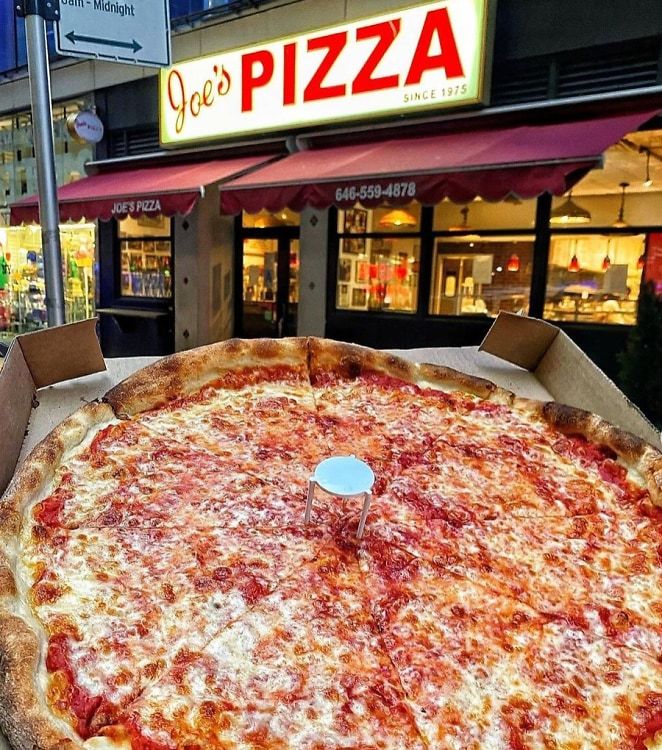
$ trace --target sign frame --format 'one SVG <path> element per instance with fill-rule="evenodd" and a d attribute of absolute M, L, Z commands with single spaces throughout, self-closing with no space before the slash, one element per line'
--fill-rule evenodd
<path fill-rule="evenodd" d="M 168 0 L 60 0 L 60 19 L 54 25 L 56 50 L 60 55 L 86 59 L 94 59 L 149 67 L 166 68 L 172 64 L 170 25 L 170 10 Z"/>
<path fill-rule="evenodd" d="M 380 122 L 451 110 L 457 110 L 489 105 L 497 0 L 470 0 L 483 6 L 476 42 L 476 96 L 458 101 L 443 102 L 438 99 L 428 104 L 409 109 L 400 107 L 340 116 L 312 118 L 304 121 L 282 122 L 272 125 L 261 122 L 250 128 L 236 129 L 231 132 L 207 132 L 198 136 L 173 138 L 168 135 L 165 118 L 168 96 L 167 77 L 180 67 L 205 61 L 215 70 L 222 70 L 224 56 L 240 54 L 277 44 L 284 46 L 309 37 L 323 35 L 327 32 L 363 24 L 382 17 L 393 16 L 423 7 L 444 6 L 457 0 L 430 0 L 426 2 L 397 7 L 300 32 L 296 32 L 247 45 L 232 47 L 175 63 L 169 70 L 161 69 L 159 76 L 159 140 L 162 148 L 171 149 L 213 142 L 235 142 L 247 137 L 299 133 L 320 126 L 333 127 L 371 122 Z M 207 87 L 201 82 L 200 91 L 192 90 L 185 95 L 196 98 L 199 104 L 214 87 L 223 83 L 219 80 L 209 81 Z"/>

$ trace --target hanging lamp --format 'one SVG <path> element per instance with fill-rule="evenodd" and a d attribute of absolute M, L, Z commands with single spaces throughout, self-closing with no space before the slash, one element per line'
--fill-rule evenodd
<path fill-rule="evenodd" d="M 570 224 L 583 224 L 591 222 L 591 213 L 572 200 L 572 191 L 569 192 L 568 199 L 551 211 L 550 218 L 550 223 L 563 225 Z"/>
<path fill-rule="evenodd" d="M 567 270 L 573 273 L 580 272 L 581 268 L 577 255 L 577 240 L 574 240 L 573 253 L 568 265 Z"/>
<path fill-rule="evenodd" d="M 610 267 L 612 262 L 610 255 L 610 249 L 611 239 L 610 236 L 607 240 L 607 246 L 606 253 L 603 259 L 602 264 L 602 270 L 605 271 Z"/>
<path fill-rule="evenodd" d="M 645 253 L 642 253 L 639 257 L 637 263 L 637 270 L 640 270 L 644 269 L 646 257 L 645 259 Z"/>
<path fill-rule="evenodd" d="M 379 221 L 379 226 L 396 227 L 403 227 L 416 226 L 418 222 L 415 216 L 405 210 L 399 209 L 394 209 L 385 214 Z"/>
<path fill-rule="evenodd" d="M 620 186 L 621 190 L 621 200 L 617 218 L 613 223 L 612 226 L 616 228 L 625 228 L 629 226 L 627 222 L 624 219 L 625 191 L 629 184 L 628 182 L 621 182 L 619 186 Z"/>
<path fill-rule="evenodd" d="M 512 253 L 508 259 L 506 266 L 506 270 L 512 272 L 518 272 L 520 269 L 520 258 L 516 253 Z"/>

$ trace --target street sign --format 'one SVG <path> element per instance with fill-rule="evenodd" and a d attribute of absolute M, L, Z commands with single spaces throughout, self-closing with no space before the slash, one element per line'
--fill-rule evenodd
<path fill-rule="evenodd" d="M 168 67 L 171 63 L 171 56 L 168 0 L 60 0 L 60 22 L 54 24 L 57 53 L 68 56 L 99 59 L 145 66 Z"/>

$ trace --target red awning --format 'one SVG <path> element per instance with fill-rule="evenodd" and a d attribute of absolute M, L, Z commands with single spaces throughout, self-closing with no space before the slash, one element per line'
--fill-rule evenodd
<path fill-rule="evenodd" d="M 122 171 L 106 172 L 87 177 L 66 185 L 58 189 L 59 210 L 61 221 L 85 219 L 89 220 L 133 217 L 160 214 L 171 216 L 177 213 L 184 215 L 190 213 L 203 193 L 205 186 L 236 176 L 265 162 L 265 157 L 261 156 L 193 163 L 174 164 L 162 166 L 136 167 Z M 39 222 L 38 197 L 32 194 L 9 206 L 11 224 Z"/>
<path fill-rule="evenodd" d="M 600 161 L 602 151 L 655 115 L 655 111 L 556 124 L 525 125 L 508 128 L 467 130 L 424 137 L 393 140 L 297 152 L 225 184 L 221 191 L 221 210 L 225 213 L 277 211 L 286 207 L 298 211 L 307 205 L 321 210 L 330 206 L 349 207 L 358 202 L 369 208 L 383 204 L 402 205 L 414 200 L 424 204 L 435 204 L 447 197 L 458 203 L 466 203 L 479 196 L 488 201 L 501 201 L 511 193 L 525 200 L 547 192 L 560 196 Z"/>

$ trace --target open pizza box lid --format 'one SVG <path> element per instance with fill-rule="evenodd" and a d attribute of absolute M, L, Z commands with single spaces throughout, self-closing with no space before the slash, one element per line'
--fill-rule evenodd
<path fill-rule="evenodd" d="M 101 397 L 114 385 L 138 369 L 154 361 L 153 356 L 104 360 L 96 333 L 96 321 L 93 319 L 18 336 L 12 343 L 0 373 L 0 493 L 7 486 L 20 459 L 51 430 L 85 402 Z M 433 362 L 486 378 L 523 396 L 544 400 L 552 399 L 594 412 L 620 427 L 638 435 L 657 447 L 661 448 L 660 434 L 644 416 L 568 337 L 556 327 L 540 320 L 501 312 L 479 347 L 444 347 L 401 350 L 396 353 L 413 360 Z"/>

